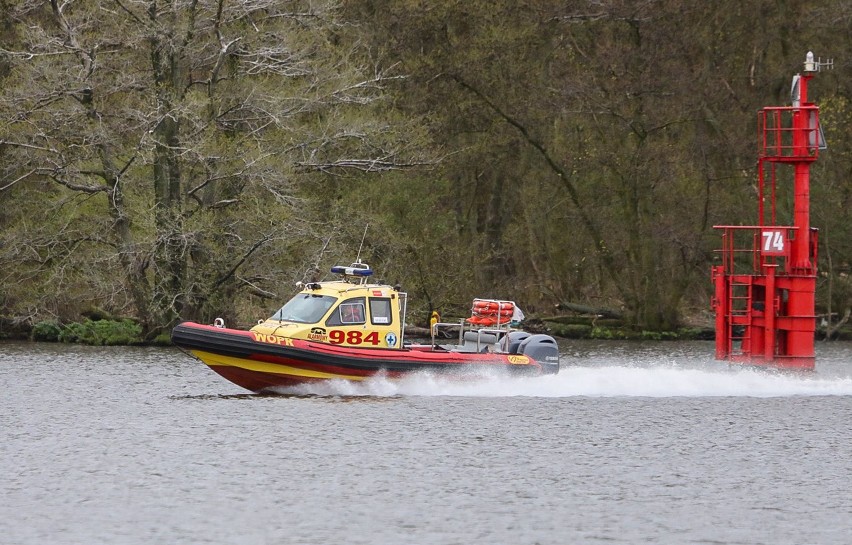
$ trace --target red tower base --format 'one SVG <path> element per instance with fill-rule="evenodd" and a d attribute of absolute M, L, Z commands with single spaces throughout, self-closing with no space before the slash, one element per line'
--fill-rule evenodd
<path fill-rule="evenodd" d="M 723 236 L 724 246 L 722 252 L 723 264 L 713 267 L 712 272 L 715 291 L 713 305 L 716 315 L 716 358 L 742 364 L 777 368 L 811 370 L 815 365 L 815 330 L 814 297 L 816 282 L 815 270 L 797 270 L 791 274 L 779 269 L 782 256 L 770 255 L 762 247 L 765 231 L 789 233 L 796 229 L 790 227 L 725 226 Z M 812 232 L 812 243 L 816 246 L 816 232 Z M 741 244 L 743 240 L 751 244 Z"/>

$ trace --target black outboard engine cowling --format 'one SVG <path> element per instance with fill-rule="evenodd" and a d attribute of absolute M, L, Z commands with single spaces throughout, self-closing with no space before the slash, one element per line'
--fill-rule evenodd
<path fill-rule="evenodd" d="M 531 336 L 530 333 L 523 331 L 510 331 L 501 341 L 503 351 L 510 354 L 518 354 L 520 345 L 523 341 Z"/>
<path fill-rule="evenodd" d="M 540 334 L 534 334 L 522 340 L 518 348 L 518 353 L 525 355 L 537 361 L 542 367 L 543 374 L 554 374 L 558 373 L 560 367 L 558 346 L 554 338 L 548 335 Z"/>

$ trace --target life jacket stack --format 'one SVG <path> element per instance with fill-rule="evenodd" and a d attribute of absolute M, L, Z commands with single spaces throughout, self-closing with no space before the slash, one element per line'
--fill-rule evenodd
<path fill-rule="evenodd" d="M 465 321 L 480 326 L 497 326 L 511 322 L 515 312 L 515 304 L 510 301 L 504 301 L 484 299 L 475 299 L 471 308 L 472 316 Z"/>

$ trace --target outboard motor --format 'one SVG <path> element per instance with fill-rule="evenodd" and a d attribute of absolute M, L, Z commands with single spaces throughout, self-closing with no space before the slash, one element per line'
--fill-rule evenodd
<path fill-rule="evenodd" d="M 505 335 L 501 341 L 501 347 L 502 351 L 511 354 L 518 354 L 519 347 L 522 341 L 531 336 L 530 333 L 523 331 L 512 331 Z"/>
<path fill-rule="evenodd" d="M 525 355 L 537 361 L 542 367 L 543 374 L 554 374 L 558 373 L 560 367 L 558 346 L 554 338 L 548 335 L 540 334 L 534 334 L 522 340 L 518 348 L 518 353 Z"/>

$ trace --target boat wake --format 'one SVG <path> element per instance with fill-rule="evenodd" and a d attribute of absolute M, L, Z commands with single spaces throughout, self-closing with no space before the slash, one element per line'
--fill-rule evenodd
<path fill-rule="evenodd" d="M 316 396 L 372 396 L 376 397 L 409 396 L 511 397 L 518 396 L 558 398 L 563 397 L 779 397 L 802 396 L 852 396 L 852 376 L 840 377 L 821 377 L 815 374 L 789 374 L 749 368 L 691 369 L 668 366 L 646 367 L 610 366 L 588 367 L 565 367 L 558 375 L 549 375 L 532 378 L 488 377 L 462 382 L 431 375 L 416 375 L 397 382 L 378 377 L 359 383 L 336 381 L 306 385 L 280 391 L 285 394 Z"/>

